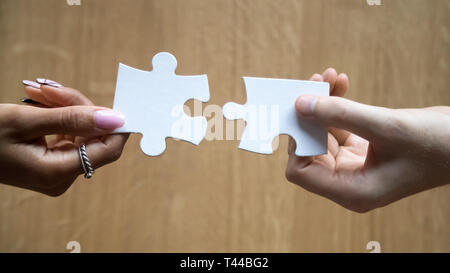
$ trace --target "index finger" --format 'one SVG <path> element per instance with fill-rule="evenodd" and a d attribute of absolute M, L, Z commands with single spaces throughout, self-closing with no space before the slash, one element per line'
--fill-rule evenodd
<path fill-rule="evenodd" d="M 94 105 L 92 101 L 90 100 L 79 91 L 75 89 L 67 87 L 55 87 L 47 85 L 41 85 L 40 89 L 42 93 L 46 100 L 52 103 L 63 106 L 86 105 Z"/>

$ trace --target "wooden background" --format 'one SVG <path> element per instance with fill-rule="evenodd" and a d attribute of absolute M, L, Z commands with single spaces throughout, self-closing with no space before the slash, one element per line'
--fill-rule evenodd
<path fill-rule="evenodd" d="M 179 59 L 178 74 L 208 74 L 212 100 L 205 105 L 222 105 L 228 101 L 245 102 L 245 91 L 241 76 L 255 76 L 303 79 L 330 66 L 348 74 L 351 82 L 347 97 L 365 103 L 399 108 L 450 104 L 450 30 L 450 0 L 382 0 L 383 6 L 368 6 L 365 0 L 264 1 L 174 0 L 149 1 L 139 0 L 82 0 L 81 6 L 69 6 L 65 0 L 0 0 L 0 102 L 17 103 L 23 95 L 20 80 L 46 77 L 83 91 L 99 105 L 112 106 L 118 62 L 150 71 L 152 55 L 160 51 L 170 51 Z M 217 252 L 242 251 L 269 252 L 366 252 L 367 241 L 379 240 L 383 252 L 450 251 L 450 187 L 431 190 L 366 214 L 353 213 L 286 181 L 284 171 L 287 160 L 287 137 L 283 136 L 278 150 L 270 157 L 237 150 L 238 141 L 203 141 L 199 147 L 169 139 L 166 152 L 161 157 L 147 158 L 139 149 L 139 135 L 133 135 L 118 162 L 98 170 L 92 181 L 86 182 L 81 178 L 60 198 L 52 198 L 28 191 L 0 185 L 0 252 L 66 252 L 67 241 L 79 241 L 83 252 L 137 252 L 210 251 Z"/>

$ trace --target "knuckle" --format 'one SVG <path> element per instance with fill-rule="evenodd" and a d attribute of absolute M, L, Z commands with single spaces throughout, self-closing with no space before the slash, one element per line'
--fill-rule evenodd
<path fill-rule="evenodd" d="M 298 174 L 297 173 L 295 169 L 296 168 L 288 167 L 287 167 L 285 171 L 285 175 L 286 179 L 290 182 L 294 182 L 296 179 Z"/>
<path fill-rule="evenodd" d="M 288 181 L 297 185 L 302 185 L 300 186 L 305 187 L 306 186 L 304 182 L 305 182 L 305 176 L 307 172 L 304 165 L 292 165 L 294 166 L 289 166 L 287 167 L 285 172 L 285 176 Z"/>
<path fill-rule="evenodd" d="M 111 162 L 113 162 L 117 160 L 121 157 L 123 148 L 119 147 L 109 147 L 108 150 L 108 152 Z"/>
<path fill-rule="evenodd" d="M 332 98 L 329 103 L 328 107 L 331 111 L 331 119 L 335 122 L 339 124 L 349 119 L 349 114 L 348 107 L 342 102 L 337 98 Z"/>
<path fill-rule="evenodd" d="M 351 197 L 346 200 L 344 207 L 358 213 L 366 213 L 378 207 L 377 204 L 376 200 L 373 195 L 374 194 L 363 192 L 355 192 L 357 193 L 353 193 Z"/>
<path fill-rule="evenodd" d="M 93 105 L 93 103 L 79 91 L 75 89 L 71 88 L 67 88 L 67 92 L 68 91 L 70 95 L 68 96 L 70 105 Z"/>
<path fill-rule="evenodd" d="M 49 191 L 45 193 L 47 196 L 55 198 L 59 197 L 63 194 L 61 193 L 57 193 L 56 191 L 56 193 L 53 191 Z"/>
<path fill-rule="evenodd" d="M 42 183 L 46 183 L 42 185 L 45 185 L 46 189 L 44 193 L 49 196 L 54 197 L 58 197 L 65 193 L 71 185 L 75 179 L 76 178 L 71 178 L 59 179 L 54 176 L 50 176 L 50 177 L 43 178 L 46 179 L 40 182 Z"/>
<path fill-rule="evenodd" d="M 80 130 L 84 128 L 84 123 L 86 122 L 82 115 L 75 109 L 70 107 L 65 108 L 62 112 L 61 110 L 60 123 L 60 127 L 65 131 L 69 132 L 75 130 L 73 129 Z"/>
<path fill-rule="evenodd" d="M 63 111 L 61 111 L 60 122 L 60 127 L 65 131 L 67 131 L 71 129 L 72 128 L 77 128 L 78 126 L 79 121 L 76 114 L 74 113 L 73 109 L 69 108 L 67 108 Z"/>
<path fill-rule="evenodd" d="M 59 197 L 65 193 L 68 190 L 69 186 L 65 186 L 63 187 L 59 187 L 54 189 L 48 190 L 45 194 L 51 197 Z"/>
<path fill-rule="evenodd" d="M 370 212 L 372 209 L 373 211 L 373 208 L 366 206 L 358 206 L 360 207 L 356 207 L 352 210 L 357 213 L 364 214 Z"/>
<path fill-rule="evenodd" d="M 366 213 L 376 208 L 377 207 L 373 205 L 371 201 L 361 196 L 354 196 L 350 198 L 349 198 L 342 203 L 343 207 L 344 207 L 352 211 L 359 213 Z"/>
<path fill-rule="evenodd" d="M 341 188 L 342 190 L 341 194 L 337 202 L 345 208 L 358 213 L 366 213 L 378 207 L 378 198 L 376 193 L 377 191 L 373 184 L 369 182 L 363 177 L 351 177 L 351 178 L 344 180 Z"/>
<path fill-rule="evenodd" d="M 318 109 L 319 115 L 322 115 L 322 118 L 336 124 L 339 124 L 348 119 L 349 111 L 348 113 L 348 108 L 345 103 L 341 98 L 331 96 L 329 97 L 319 97 L 316 103 L 316 109 Z"/>
<path fill-rule="evenodd" d="M 13 131 L 21 131 L 22 127 L 23 127 L 22 122 L 19 122 L 24 119 L 24 114 L 20 106 L 16 105 L 8 104 L 3 104 L 0 109 L 1 117 L 0 122 L 0 126 L 4 129 L 8 128 Z M 7 130 L 3 130 L 1 131 L 5 131 Z"/>
<path fill-rule="evenodd" d="M 370 200 L 364 199 L 356 199 L 358 200 L 354 200 L 353 209 L 351 209 L 355 212 L 363 214 L 368 212 L 371 211 L 376 208 Z"/>
<path fill-rule="evenodd" d="M 121 157 L 123 150 L 125 142 L 123 141 L 122 136 L 111 136 L 111 139 L 105 143 L 104 150 L 105 155 L 106 154 L 105 159 L 106 157 L 108 163 L 113 162 L 117 160 Z"/>
<path fill-rule="evenodd" d="M 77 105 L 77 101 L 74 95 L 69 93 L 69 94 L 66 95 L 63 99 L 64 106 L 65 105 L 70 106 Z"/>

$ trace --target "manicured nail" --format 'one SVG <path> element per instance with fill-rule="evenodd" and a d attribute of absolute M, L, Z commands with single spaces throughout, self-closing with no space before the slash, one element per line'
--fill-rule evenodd
<path fill-rule="evenodd" d="M 29 98 L 22 98 L 21 101 L 23 103 L 31 104 L 36 105 L 40 103 L 38 102 L 37 102 Z"/>
<path fill-rule="evenodd" d="M 48 79 L 41 78 L 37 78 L 36 81 L 37 82 L 44 85 L 47 85 L 58 88 L 63 86 L 59 83 Z"/>
<path fill-rule="evenodd" d="M 125 122 L 125 118 L 124 115 L 119 112 L 111 110 L 100 110 L 95 113 L 95 120 L 96 126 L 102 129 L 114 129 L 119 128 L 123 126 Z"/>
<path fill-rule="evenodd" d="M 40 84 L 37 83 L 33 81 L 27 80 L 23 80 L 22 83 L 23 85 L 32 87 L 38 89 L 40 89 Z"/>
<path fill-rule="evenodd" d="M 317 102 L 317 97 L 309 95 L 303 95 L 305 96 L 301 96 L 296 102 L 297 106 L 297 110 L 299 111 L 301 115 L 308 116 L 312 115 L 314 111 L 315 106 Z"/>

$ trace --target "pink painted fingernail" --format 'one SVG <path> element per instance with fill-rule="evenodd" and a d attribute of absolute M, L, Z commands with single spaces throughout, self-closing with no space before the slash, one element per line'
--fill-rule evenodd
<path fill-rule="evenodd" d="M 32 87 L 38 89 L 40 89 L 40 84 L 37 83 L 33 81 L 27 80 L 23 80 L 22 83 L 23 85 Z"/>
<path fill-rule="evenodd" d="M 41 78 L 37 78 L 36 81 L 37 82 L 44 85 L 47 85 L 58 88 L 63 86 L 59 83 L 48 79 Z"/>
<path fill-rule="evenodd" d="M 297 110 L 299 111 L 301 115 L 308 116 L 312 115 L 314 111 L 315 106 L 317 102 L 317 97 L 309 95 L 302 95 L 296 102 Z"/>
<path fill-rule="evenodd" d="M 100 110 L 95 113 L 95 120 L 96 126 L 102 129 L 114 129 L 119 128 L 123 126 L 125 122 L 125 118 L 123 114 L 119 112 L 111 110 Z"/>

